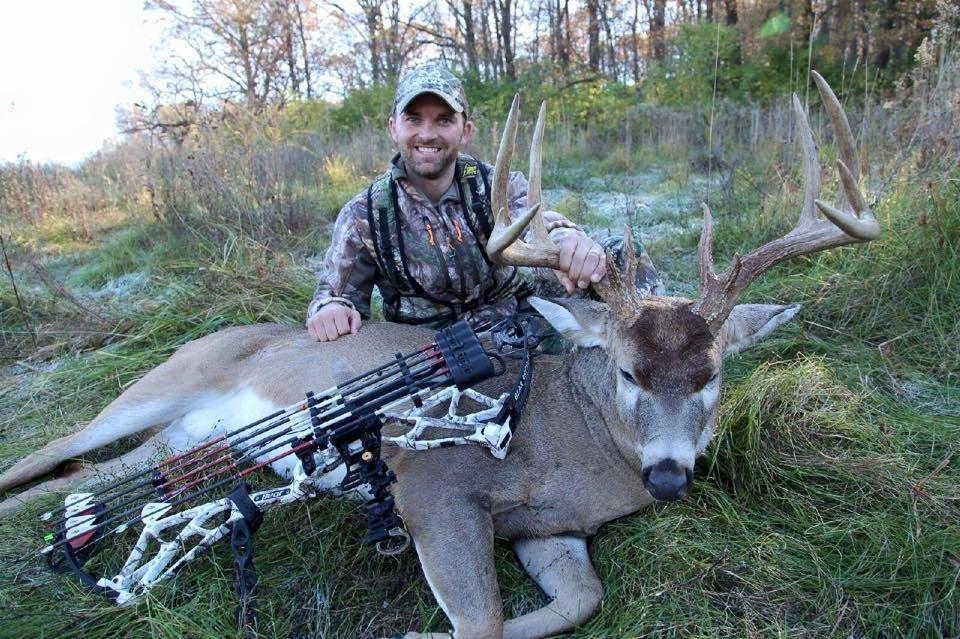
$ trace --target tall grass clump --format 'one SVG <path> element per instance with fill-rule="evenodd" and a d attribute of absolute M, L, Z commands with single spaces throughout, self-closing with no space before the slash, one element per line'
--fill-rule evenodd
<path fill-rule="evenodd" d="M 349 159 L 341 155 L 336 155 L 325 158 L 320 169 L 321 176 L 319 201 L 321 210 L 327 219 L 335 219 L 340 210 L 349 200 L 366 186 L 366 180 L 357 170 Z"/>

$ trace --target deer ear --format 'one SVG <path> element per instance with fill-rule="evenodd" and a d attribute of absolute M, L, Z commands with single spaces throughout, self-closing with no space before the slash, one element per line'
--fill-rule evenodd
<path fill-rule="evenodd" d="M 801 304 L 786 305 L 740 304 L 735 307 L 723 324 L 721 330 L 721 337 L 725 355 L 740 352 L 766 337 L 780 326 L 789 321 L 801 310 Z"/>
<path fill-rule="evenodd" d="M 588 300 L 575 299 L 549 300 L 531 296 L 528 301 L 563 337 L 583 347 L 603 346 L 606 326 L 609 312 L 605 304 Z"/>

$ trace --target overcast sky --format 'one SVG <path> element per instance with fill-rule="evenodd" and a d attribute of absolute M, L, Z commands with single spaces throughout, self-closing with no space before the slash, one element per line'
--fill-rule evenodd
<path fill-rule="evenodd" d="M 0 162 L 14 160 L 22 152 L 35 161 L 77 162 L 98 149 L 104 140 L 116 136 L 115 106 L 146 98 L 140 87 L 138 70 L 149 70 L 159 50 L 160 31 L 154 14 L 143 11 L 143 0 L 0 0 Z"/>

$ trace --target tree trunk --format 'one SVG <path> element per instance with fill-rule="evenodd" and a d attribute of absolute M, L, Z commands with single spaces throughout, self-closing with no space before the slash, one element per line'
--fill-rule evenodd
<path fill-rule="evenodd" d="M 543 5 L 542 3 L 537 3 L 536 8 L 536 12 L 533 18 L 534 24 L 534 31 L 533 35 L 531 56 L 532 56 L 531 62 L 535 66 L 539 64 L 541 52 L 540 50 L 542 42 L 541 33 L 541 21 Z"/>
<path fill-rule="evenodd" d="M 663 61 L 666 55 L 665 36 L 665 28 L 666 0 L 653 0 L 653 9 L 650 26 L 650 37 L 652 42 L 653 58 L 659 61 Z"/>
<path fill-rule="evenodd" d="M 284 55 L 287 65 L 291 89 L 297 101 L 302 98 L 300 90 L 299 75 L 296 59 L 296 49 L 294 44 L 292 27 L 289 14 L 285 14 L 282 32 Z"/>
<path fill-rule="evenodd" d="M 399 72 L 406 54 L 400 28 L 401 21 L 399 4 L 398 0 L 392 0 L 389 5 L 390 13 L 387 28 L 383 30 L 386 37 L 384 73 L 384 81 L 395 81 L 399 79 Z"/>
<path fill-rule="evenodd" d="M 496 0 L 499 6 L 500 20 L 500 26 L 502 49 L 502 57 L 504 69 L 507 79 L 511 81 L 517 81 L 517 75 L 515 65 L 515 55 L 513 47 L 513 29 L 512 0 Z"/>
<path fill-rule="evenodd" d="M 634 0 L 633 9 L 634 9 L 633 18 L 631 22 L 631 66 L 633 79 L 635 86 L 639 86 L 640 80 L 640 66 L 639 62 L 640 58 L 639 49 L 639 34 L 638 30 L 639 22 L 639 12 L 640 0 Z"/>
<path fill-rule="evenodd" d="M 239 46 L 244 74 L 244 92 L 247 106 L 253 108 L 257 107 L 256 80 L 252 64 L 250 47 L 246 25 L 239 25 Z"/>
<path fill-rule="evenodd" d="M 875 38 L 876 44 L 872 59 L 874 68 L 878 70 L 885 70 L 893 57 L 893 45 L 896 40 L 903 37 L 903 25 L 897 26 L 897 3 L 892 0 L 887 0 L 878 12 L 881 14 L 878 22 L 879 32 L 879 37 Z"/>
<path fill-rule="evenodd" d="M 564 49 L 563 28 L 563 11 L 560 0 L 557 0 L 549 4 L 549 19 L 551 51 L 551 61 L 563 69 L 567 69 L 567 62 L 566 53 Z"/>
<path fill-rule="evenodd" d="M 360 3 L 363 11 L 367 30 L 367 45 L 369 53 L 369 58 L 371 70 L 371 79 L 373 84 L 380 84 L 383 80 L 383 75 L 379 42 L 380 36 L 382 19 L 380 11 L 380 4 L 378 0 L 362 0 Z"/>
<path fill-rule="evenodd" d="M 599 18 L 602 25 L 606 42 L 607 72 L 615 80 L 619 78 L 616 50 L 616 41 L 611 24 L 609 7 L 611 2 L 603 1 L 600 4 Z"/>
<path fill-rule="evenodd" d="M 492 35 L 489 27 L 488 10 L 488 6 L 485 0 L 479 0 L 481 13 L 481 40 L 483 47 L 483 61 L 486 79 L 497 80 L 497 74 L 495 60 L 495 54 Z"/>
<path fill-rule="evenodd" d="M 564 70 L 569 69 L 572 58 L 572 46 L 570 36 L 570 25 L 569 21 L 570 17 L 569 0 L 564 0 L 562 12 L 559 17 L 560 21 L 561 54 L 561 63 Z"/>
<path fill-rule="evenodd" d="M 738 11 L 736 3 L 736 0 L 724 0 L 725 8 L 725 24 L 732 27 L 738 23 Z"/>
<path fill-rule="evenodd" d="M 478 74 L 479 70 L 476 41 L 476 37 L 473 14 L 473 6 L 474 0 L 463 0 L 463 22 L 464 44 L 465 51 L 467 58 L 467 66 L 471 73 Z"/>
<path fill-rule="evenodd" d="M 588 66 L 591 72 L 598 73 L 600 70 L 600 49 L 599 26 L 599 0 L 587 0 L 586 4 L 587 12 L 588 54 Z"/>
<path fill-rule="evenodd" d="M 306 86 L 306 96 L 307 100 L 311 100 L 313 96 L 312 93 L 312 81 L 309 62 L 309 52 L 305 32 L 302 11 L 300 4 L 300 0 L 294 0 L 294 5 L 301 50 L 303 55 L 304 75 L 304 79 Z"/>
<path fill-rule="evenodd" d="M 490 0 L 492 8 L 493 22 L 494 31 L 492 41 L 496 48 L 494 52 L 493 59 L 495 66 L 496 78 L 502 77 L 504 68 L 503 59 L 503 35 L 501 23 L 501 16 L 497 0 Z"/>

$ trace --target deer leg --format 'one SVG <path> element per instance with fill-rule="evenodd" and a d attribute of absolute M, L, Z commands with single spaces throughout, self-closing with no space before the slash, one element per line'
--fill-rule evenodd
<path fill-rule="evenodd" d="M 407 633 L 403 639 L 498 639 L 502 636 L 502 603 L 497 582 L 493 558 L 494 529 L 490 514 L 478 506 L 467 503 L 443 504 L 444 508 L 428 508 L 415 513 L 403 512 L 411 532 L 424 574 L 433 594 L 454 628 L 452 633 Z"/>
<path fill-rule="evenodd" d="M 552 600 L 547 606 L 513 619 L 507 620 L 504 627 L 503 639 L 537 639 L 569 631 L 590 618 L 600 604 L 602 593 L 602 587 L 590 560 L 585 539 L 567 536 L 554 536 L 549 538 L 521 539 L 514 541 L 514 548 L 524 568 Z"/>
<path fill-rule="evenodd" d="M 166 424 L 181 416 L 205 397 L 215 394 L 203 388 L 200 382 L 181 371 L 176 356 L 152 370 L 104 408 L 92 422 L 80 431 L 54 440 L 38 451 L 30 454 L 0 475 L 0 492 L 8 490 L 52 471 L 62 462 L 160 424 Z"/>
<path fill-rule="evenodd" d="M 123 395 L 109 405 L 84 429 L 53 441 L 15 464 L 0 476 L 0 491 L 5 491 L 52 471 L 62 462 L 146 429 L 177 417 L 178 401 L 166 401 L 156 400 L 139 404 L 132 403 Z"/>
<path fill-rule="evenodd" d="M 40 496 L 55 493 L 67 494 L 74 491 L 80 486 L 97 478 L 105 478 L 138 467 L 161 453 L 162 443 L 158 436 L 154 435 L 138 447 L 123 455 L 98 464 L 86 465 L 64 477 L 48 480 L 0 502 L 0 518 L 6 517 L 20 510 L 30 501 Z"/>

